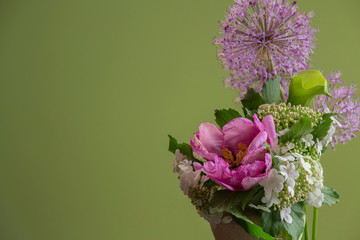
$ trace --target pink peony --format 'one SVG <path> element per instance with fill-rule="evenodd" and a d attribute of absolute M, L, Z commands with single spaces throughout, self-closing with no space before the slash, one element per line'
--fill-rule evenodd
<path fill-rule="evenodd" d="M 210 123 L 202 123 L 199 127 L 199 131 L 194 135 L 195 139 L 190 141 L 192 149 L 194 151 L 208 160 L 202 165 L 198 163 L 193 164 L 195 169 L 203 172 L 212 180 L 221 186 L 233 191 L 245 191 L 250 189 L 255 186 L 268 175 L 272 165 L 272 158 L 268 151 L 264 145 L 266 142 L 270 144 L 271 148 L 277 144 L 277 137 L 273 117 L 270 115 L 266 116 L 261 122 L 255 114 L 253 122 L 245 118 L 237 118 L 224 125 L 222 130 Z"/>

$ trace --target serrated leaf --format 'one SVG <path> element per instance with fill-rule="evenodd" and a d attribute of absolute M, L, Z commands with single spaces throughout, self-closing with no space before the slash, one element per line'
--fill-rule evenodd
<path fill-rule="evenodd" d="M 280 137 L 280 141 L 281 143 L 285 143 L 291 140 L 296 140 L 306 135 L 312 131 L 311 125 L 311 121 L 308 116 L 303 117 L 300 121 L 296 123 L 291 127 L 289 131 Z"/>
<path fill-rule="evenodd" d="M 275 238 L 263 231 L 263 229 L 259 226 L 254 223 L 243 214 L 238 207 L 234 207 L 230 209 L 229 208 L 229 213 L 231 213 L 233 217 L 233 218 L 237 223 L 243 227 L 246 232 L 247 232 L 252 236 L 258 238 L 256 239 L 273 240 L 277 239 Z"/>
<path fill-rule="evenodd" d="M 216 118 L 216 122 L 219 126 L 221 128 L 227 123 L 236 118 L 237 118 L 241 117 L 240 113 L 233 109 L 229 108 L 230 109 L 225 109 L 215 110 L 215 114 L 214 114 Z"/>
<path fill-rule="evenodd" d="M 210 207 L 218 211 L 226 211 L 231 208 L 238 204 L 244 199 L 245 199 L 249 191 L 243 192 L 245 191 L 235 191 L 225 190 L 222 190 L 215 192 L 211 200 L 210 201 Z"/>
<path fill-rule="evenodd" d="M 190 145 L 186 143 L 183 143 L 179 144 L 175 138 L 173 136 L 169 135 L 168 134 L 169 140 L 169 146 L 168 150 L 173 153 L 175 154 L 175 152 L 178 148 L 183 155 L 187 156 L 188 160 L 190 160 L 198 162 L 200 161 L 196 159 L 193 156 L 193 151 Z"/>
<path fill-rule="evenodd" d="M 326 119 L 322 121 L 315 127 L 311 133 L 313 135 L 314 139 L 318 139 L 319 141 L 323 140 L 326 135 L 327 135 L 329 130 L 331 126 L 332 120 L 329 118 Z"/>
<path fill-rule="evenodd" d="M 304 231 L 305 227 L 305 221 L 304 217 L 305 217 L 304 203 L 303 202 L 299 202 L 292 205 L 290 214 L 293 220 L 291 224 L 290 224 L 283 220 L 284 224 L 283 225 L 288 234 L 292 237 L 292 240 L 298 240 L 300 236 Z"/>
<path fill-rule="evenodd" d="M 254 121 L 253 116 L 254 113 L 250 110 L 246 108 L 243 108 L 244 113 L 246 118 L 247 118 L 252 121 Z"/>
<path fill-rule="evenodd" d="M 288 101 L 287 102 L 293 105 L 297 105 L 308 106 L 314 96 L 319 95 L 325 95 L 331 97 L 328 92 L 326 79 L 322 75 L 320 71 L 314 70 L 307 70 L 300 72 L 293 77 L 290 84 Z"/>
<path fill-rule="evenodd" d="M 269 79 L 264 85 L 261 92 L 262 94 L 263 100 L 264 98 L 265 103 L 272 104 L 272 103 L 279 104 L 281 101 L 281 96 L 280 83 L 281 79 L 279 75 L 278 75 L 273 79 Z"/>
<path fill-rule="evenodd" d="M 244 192 L 243 191 L 244 195 L 244 196 L 242 200 L 241 201 L 241 209 L 244 210 L 246 206 L 246 205 L 253 197 L 258 191 L 261 187 L 259 186 L 256 187 L 255 187 L 248 191 Z"/>
<path fill-rule="evenodd" d="M 283 226 L 283 221 L 281 221 L 280 214 L 280 212 L 278 211 L 273 211 L 273 210 L 269 213 L 270 212 L 261 211 L 262 229 L 267 233 L 274 237 L 278 235 L 279 234 L 281 229 Z"/>
<path fill-rule="evenodd" d="M 334 189 L 327 187 L 323 187 L 322 192 L 324 196 L 324 201 L 322 202 L 330 206 L 335 204 L 339 202 L 339 195 Z"/>
<path fill-rule="evenodd" d="M 247 91 L 246 95 L 244 97 L 241 101 L 243 107 L 249 110 L 253 110 L 258 109 L 259 106 L 263 104 L 265 104 L 265 102 L 261 95 L 252 88 L 249 88 Z"/>

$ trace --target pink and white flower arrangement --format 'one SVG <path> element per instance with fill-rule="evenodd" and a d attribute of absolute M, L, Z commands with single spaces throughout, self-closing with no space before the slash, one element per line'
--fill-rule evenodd
<path fill-rule="evenodd" d="M 221 23 L 222 36 L 214 41 L 220 46 L 219 57 L 223 62 L 225 69 L 231 72 L 231 84 L 233 88 L 240 89 L 239 100 L 242 105 L 241 111 L 230 109 L 215 110 L 215 120 L 218 126 L 208 122 L 201 123 L 198 129 L 189 143 L 178 143 L 174 137 L 170 136 L 169 150 L 176 155 L 173 164 L 173 172 L 178 174 L 182 191 L 188 196 L 200 215 L 210 222 L 213 229 L 220 224 L 227 224 L 233 221 L 244 228 L 251 236 L 264 239 L 299 239 L 310 240 L 306 209 L 312 206 L 314 210 L 312 240 L 316 240 L 316 230 L 318 210 L 323 204 L 332 205 L 339 201 L 339 196 L 335 190 L 324 186 L 323 170 L 321 164 L 321 156 L 329 147 L 334 148 L 338 142 L 344 143 L 352 138 L 359 129 L 360 108 L 354 85 L 347 87 L 343 83 L 338 72 L 326 78 L 317 70 L 308 69 L 309 56 L 313 53 L 313 42 L 316 29 L 310 27 L 309 20 L 313 15 L 299 13 L 295 2 L 289 3 L 284 0 L 236 0 L 235 5 L 231 7 L 225 21 Z M 256 211 L 256 224 L 250 219 Z"/>

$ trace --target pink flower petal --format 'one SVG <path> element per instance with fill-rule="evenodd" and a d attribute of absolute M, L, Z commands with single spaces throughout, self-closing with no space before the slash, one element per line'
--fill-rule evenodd
<path fill-rule="evenodd" d="M 222 131 L 217 127 L 214 125 L 210 123 L 202 123 L 199 127 L 199 131 L 195 134 L 194 139 L 195 137 L 194 141 L 192 138 L 190 141 L 191 146 L 195 152 L 196 152 L 205 158 L 209 160 L 213 160 L 213 158 L 217 155 L 221 156 L 222 154 L 222 149 L 224 145 L 224 139 Z"/>
<path fill-rule="evenodd" d="M 264 131 L 264 127 L 263 123 L 259 120 L 256 114 L 253 115 L 254 123 L 255 127 L 260 131 Z"/>
<path fill-rule="evenodd" d="M 266 143 L 267 137 L 268 139 L 268 135 L 265 131 L 261 131 L 252 141 L 250 145 L 248 147 L 248 151 L 250 152 L 260 148 L 263 147 L 264 143 Z"/>
<path fill-rule="evenodd" d="M 270 115 L 263 117 L 262 123 L 264 127 L 264 129 L 267 133 L 268 135 L 268 139 L 267 139 L 271 147 L 272 148 L 274 144 L 277 144 L 277 136 L 274 121 L 273 117 Z"/>
<path fill-rule="evenodd" d="M 252 142 L 253 138 L 257 135 L 258 131 L 254 125 L 253 122 L 248 119 L 244 118 L 235 118 L 225 125 L 224 125 L 223 129 L 225 144 L 226 147 L 230 149 L 233 153 L 237 153 L 239 151 L 238 144 L 240 143 L 244 144 L 248 146 Z"/>

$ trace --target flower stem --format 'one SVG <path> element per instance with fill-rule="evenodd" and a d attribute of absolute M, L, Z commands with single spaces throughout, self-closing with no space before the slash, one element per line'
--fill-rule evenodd
<path fill-rule="evenodd" d="M 313 223 L 312 236 L 312 240 L 316 240 L 317 228 L 318 212 L 318 208 L 314 207 L 313 216 Z"/>
<path fill-rule="evenodd" d="M 305 228 L 302 239 L 305 240 L 310 240 L 309 232 L 308 223 L 308 218 L 306 208 L 306 206 L 304 206 L 305 214 Z"/>

